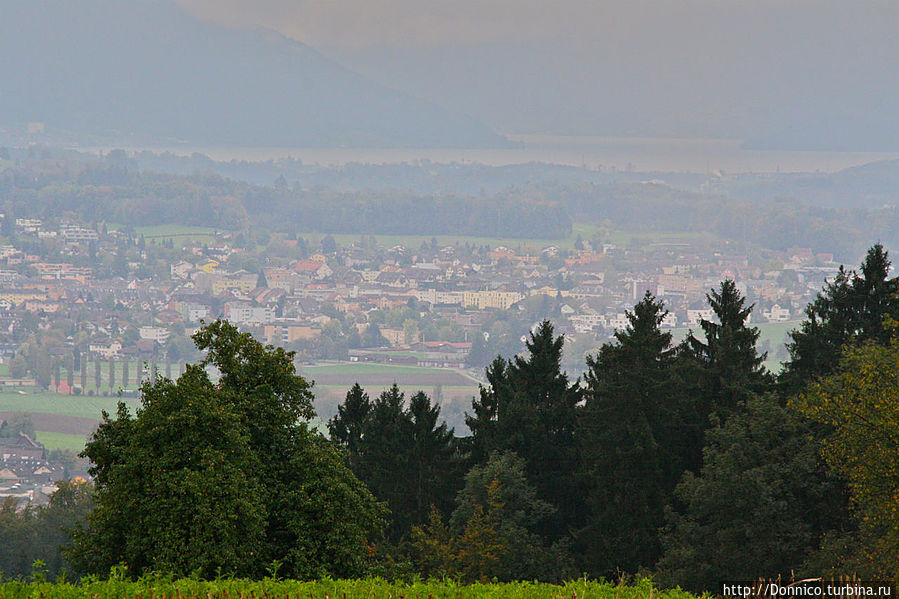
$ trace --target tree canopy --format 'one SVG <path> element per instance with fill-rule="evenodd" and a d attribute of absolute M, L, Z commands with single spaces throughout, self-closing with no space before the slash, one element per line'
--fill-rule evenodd
<path fill-rule="evenodd" d="M 310 385 L 295 372 L 290 352 L 261 345 L 226 322 L 216 322 L 200 330 L 193 338 L 208 354 L 201 366 L 192 366 L 175 382 L 163 378 L 143 384 L 141 406 L 133 417 L 121 403 L 115 419 L 106 414 L 82 455 L 90 459 L 96 483 L 96 506 L 85 525 L 75 532 L 71 558 L 83 572 L 104 573 L 112 566 L 124 562 L 133 574 L 154 571 L 212 576 L 220 572 L 259 577 L 275 561 L 292 577 L 353 576 L 363 573 L 368 537 L 378 533 L 385 511 L 344 464 L 340 452 L 302 421 L 312 416 Z M 217 383 L 212 382 L 204 367 L 213 365 L 220 375 Z"/>

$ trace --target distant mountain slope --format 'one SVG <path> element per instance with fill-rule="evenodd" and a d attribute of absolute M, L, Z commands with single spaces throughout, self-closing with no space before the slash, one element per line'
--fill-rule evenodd
<path fill-rule="evenodd" d="M 338 65 L 310 47 L 266 30 L 238 31 L 195 19 L 169 0 L 0 0 L 0 128 L 22 127 L 26 122 L 44 122 L 50 132 L 59 131 L 122 142 L 281 146 L 359 146 L 486 147 L 506 145 L 506 141 L 475 119 L 461 116 L 374 83 Z"/>

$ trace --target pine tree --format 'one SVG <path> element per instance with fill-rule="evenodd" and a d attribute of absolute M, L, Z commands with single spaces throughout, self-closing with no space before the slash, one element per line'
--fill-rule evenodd
<path fill-rule="evenodd" d="M 422 523 L 426 521 L 432 507 L 436 507 L 442 514 L 449 515 L 454 505 L 454 499 L 461 486 L 463 476 L 462 461 L 458 454 L 453 431 L 440 421 L 440 407 L 423 392 L 419 391 L 410 398 L 407 416 L 411 425 L 411 435 L 409 469 L 413 503 L 410 520 L 414 523 Z"/>
<path fill-rule="evenodd" d="M 582 517 L 583 495 L 574 474 L 579 464 L 575 433 L 575 429 L 581 392 L 578 382 L 571 384 L 566 374 L 560 370 L 564 337 L 555 338 L 552 324 L 544 319 L 526 342 L 527 356 L 517 356 L 506 362 L 499 357 L 486 369 L 490 387 L 480 388 L 480 399 L 473 402 L 473 414 L 466 417 L 466 422 L 472 432 L 475 455 L 480 458 L 497 450 L 513 451 L 525 460 L 528 477 L 534 484 L 541 499 L 548 502 L 558 510 L 556 517 L 547 523 L 542 532 L 551 538 L 562 538 Z"/>
<path fill-rule="evenodd" d="M 499 433 L 499 415 L 501 411 L 505 414 L 511 394 L 508 375 L 509 367 L 508 361 L 498 355 L 485 370 L 487 385 L 479 385 L 479 398 L 473 398 L 472 405 L 473 414 L 466 414 L 465 421 L 472 434 L 472 459 L 477 463 L 485 463 L 490 451 L 500 446 L 501 440 Z"/>
<path fill-rule="evenodd" d="M 842 267 L 834 280 L 826 284 L 825 288 L 806 309 L 806 319 L 797 330 L 791 332 L 788 346 L 790 357 L 779 380 L 786 394 L 797 394 L 805 385 L 816 378 L 830 374 L 836 368 L 844 345 L 857 345 L 869 339 L 883 345 L 889 345 L 891 333 L 884 325 L 885 316 L 899 316 L 899 280 L 888 278 L 890 263 L 887 251 L 879 243 L 869 249 L 860 269 L 861 273 L 847 271 Z"/>
<path fill-rule="evenodd" d="M 337 406 L 338 413 L 328 422 L 328 426 L 331 440 L 346 449 L 350 461 L 350 465 L 357 474 L 362 448 L 362 439 L 372 408 L 372 404 L 368 395 L 359 384 L 355 383 L 347 393 L 343 402 Z"/>
<path fill-rule="evenodd" d="M 702 319 L 700 325 L 704 333 L 704 340 L 700 340 L 690 334 L 687 339 L 687 345 L 699 362 L 704 411 L 709 415 L 714 415 L 721 421 L 739 410 L 750 393 L 762 393 L 774 381 L 762 365 L 767 355 L 757 353 L 756 345 L 760 334 L 759 328 L 746 326 L 754 306 L 745 306 L 745 299 L 737 289 L 733 280 L 726 280 L 721 283 L 719 290 L 713 290 L 705 296 L 718 322 Z"/>
<path fill-rule="evenodd" d="M 372 403 L 359 384 L 355 384 L 348 392 L 344 402 L 338 406 L 338 414 L 328 423 L 332 440 L 347 450 L 351 467 L 380 500 L 388 502 L 392 513 L 392 521 L 388 529 L 388 538 L 395 543 L 401 540 L 414 525 L 425 523 L 433 507 L 444 517 L 448 516 L 453 506 L 453 499 L 461 484 L 463 472 L 453 432 L 440 422 L 440 410 L 424 392 L 419 391 L 410 399 L 408 408 L 404 408 L 404 396 L 396 385 L 385 391 Z"/>
<path fill-rule="evenodd" d="M 404 395 L 395 383 L 391 388 L 382 392 L 372 405 L 371 411 L 362 434 L 359 471 L 358 475 L 378 499 L 387 503 L 392 515 L 386 532 L 388 538 L 395 543 L 410 531 L 411 523 L 409 518 L 411 501 L 408 491 L 409 454 L 408 449 L 411 439 L 411 425 L 404 411 Z"/>
<path fill-rule="evenodd" d="M 595 357 L 588 357 L 584 392 L 585 404 L 579 432 L 583 465 L 581 473 L 587 484 L 589 520 L 576 536 L 584 558 L 583 566 L 592 574 L 610 576 L 622 572 L 636 572 L 638 568 L 651 566 L 660 554 L 658 530 L 664 521 L 664 509 L 683 470 L 683 403 L 672 383 L 671 372 L 676 352 L 671 347 L 671 334 L 658 329 L 667 311 L 649 292 L 627 315 L 629 323 L 625 330 L 614 333 L 616 342 L 604 345 Z"/>

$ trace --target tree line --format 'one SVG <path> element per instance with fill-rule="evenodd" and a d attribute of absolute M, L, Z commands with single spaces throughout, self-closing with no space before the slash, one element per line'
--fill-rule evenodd
<path fill-rule="evenodd" d="M 889 277 L 889 256 L 880 245 L 872 248 L 858 271 L 841 270 L 807 309 L 805 322 L 790 335 L 789 359 L 778 377 L 765 370 L 757 345 L 759 330 L 749 324 L 752 310 L 730 279 L 706 295 L 714 317 L 677 345 L 659 325 L 666 314 L 663 303 L 648 293 L 628 314 L 628 326 L 588 359 L 585 377 L 572 382 L 561 369 L 563 342 L 546 320 L 533 331 L 522 355 L 494 360 L 466 421 L 472 436 L 458 439 L 437 425 L 439 408 L 419 392 L 405 406 L 395 386 L 372 401 L 357 384 L 329 424 L 332 440 L 345 448 L 352 471 L 391 509 L 385 540 L 394 559 L 413 571 L 475 579 L 562 579 L 574 572 L 607 577 L 650 572 L 665 585 L 714 591 L 719 580 L 839 572 L 892 580 L 899 572 L 899 520 L 895 515 L 899 482 L 896 478 L 898 418 L 896 325 L 889 317 L 899 309 L 899 282 Z"/>
<path fill-rule="evenodd" d="M 706 296 L 715 317 L 677 345 L 661 327 L 664 304 L 648 293 L 628 314 L 628 325 L 588 360 L 585 377 L 572 381 L 560 367 L 564 343 L 547 320 L 535 327 L 521 355 L 493 360 L 466 420 L 472 435 L 459 438 L 440 421 L 440 407 L 422 391 L 407 399 L 395 385 L 374 398 L 354 384 L 328 424 L 328 438 L 306 424 L 313 415 L 311 385 L 296 373 L 290 352 L 262 345 L 222 321 L 203 328 L 194 339 L 207 358 L 174 381 L 163 378 L 144 384 L 141 409 L 131 415 L 123 404 L 114 418 L 107 414 L 85 450 L 94 479 L 93 510 L 73 528 L 72 542 L 63 554 L 74 572 L 103 575 L 122 562 L 133 577 L 153 572 L 214 577 L 223 574 L 309 578 L 377 574 L 393 578 L 421 575 L 476 580 L 565 580 L 582 573 L 606 578 L 649 573 L 664 585 L 712 591 L 721 579 L 750 580 L 762 576 L 854 574 L 867 579 L 894 580 L 899 572 L 898 466 L 899 462 L 899 351 L 893 314 L 899 314 L 899 280 L 891 278 L 887 252 L 875 245 L 858 271 L 842 269 L 806 309 L 806 320 L 790 335 L 789 359 L 778 377 L 765 370 L 749 306 L 732 281 L 725 281 Z"/>
<path fill-rule="evenodd" d="M 3 210 L 7 216 L 50 219 L 62 214 L 75 215 L 86 223 L 105 221 L 137 226 L 173 223 L 245 231 L 250 225 L 284 233 L 310 232 L 337 233 L 449 235 L 559 239 L 571 233 L 571 219 L 563 206 L 551 199 L 536 200 L 526 196 L 488 198 L 457 195 L 424 195 L 407 192 L 341 192 L 320 188 L 308 189 L 254 185 L 224 178 L 208 172 L 189 175 L 172 175 L 149 171 L 139 171 L 114 163 L 86 164 L 64 163 L 51 169 L 33 169 L 28 166 L 6 169 L 0 179 L 0 194 L 4 199 Z"/>

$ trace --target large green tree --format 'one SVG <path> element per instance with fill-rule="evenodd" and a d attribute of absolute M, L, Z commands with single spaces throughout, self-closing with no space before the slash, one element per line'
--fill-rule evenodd
<path fill-rule="evenodd" d="M 655 577 L 664 585 L 680 585 L 691 590 L 716 592 L 720 580 L 753 580 L 762 577 L 803 573 L 800 569 L 807 557 L 819 546 L 821 530 L 835 523 L 819 521 L 834 511 L 824 507 L 831 496 L 817 456 L 817 444 L 806 421 L 782 406 L 775 396 L 767 395 L 749 398 L 741 412 L 733 415 L 722 425 L 708 430 L 701 472 L 686 472 L 675 493 L 682 509 L 668 513 L 668 524 L 662 536 L 664 553 L 657 566 Z"/>
<path fill-rule="evenodd" d="M 82 455 L 90 459 L 97 487 L 96 506 L 84 528 L 76 532 L 72 558 L 84 572 L 101 573 L 123 561 L 134 574 L 155 570 L 186 574 L 197 571 L 210 577 L 219 571 L 258 577 L 274 562 L 282 563 L 281 572 L 293 577 L 354 576 L 363 573 L 368 537 L 378 532 L 384 511 L 346 467 L 337 448 L 302 422 L 313 416 L 309 383 L 296 374 L 291 353 L 263 345 L 220 320 L 200 330 L 194 338 L 199 348 L 208 351 L 203 364 L 189 367 L 176 383 L 162 378 L 142 385 L 142 405 L 133 417 L 122 403 L 115 418 L 105 417 Z M 205 372 L 209 366 L 219 371 L 219 381 L 214 385 Z"/>
<path fill-rule="evenodd" d="M 350 463 L 354 470 L 358 472 L 359 461 L 362 449 L 362 440 L 372 407 L 372 403 L 368 395 L 359 384 L 355 383 L 347 393 L 344 400 L 337 408 L 337 413 L 328 423 L 331 440 L 346 449 L 350 459 Z"/>
<path fill-rule="evenodd" d="M 852 506 L 861 523 L 861 528 L 857 536 L 862 546 L 852 551 L 843 551 L 843 566 L 883 580 L 899 580 L 899 452 L 899 402 L 895 401 L 899 393 L 899 341 L 894 340 L 890 347 L 871 342 L 859 347 L 848 348 L 834 373 L 813 384 L 796 400 L 795 405 L 806 415 L 827 428 L 822 450 L 829 466 L 847 480 L 852 499 Z"/>
<path fill-rule="evenodd" d="M 701 383 L 702 409 L 709 415 L 713 415 L 722 421 L 732 414 L 742 410 L 742 405 L 751 394 L 764 392 L 774 381 L 763 365 L 766 356 L 758 352 L 756 346 L 760 333 L 759 328 L 747 326 L 753 306 L 746 306 L 744 298 L 733 280 L 727 279 L 721 283 L 719 288 L 705 295 L 716 320 L 701 319 L 700 326 L 704 334 L 701 340 L 690 334 L 687 339 L 687 345 L 699 362 Z"/>
<path fill-rule="evenodd" d="M 108 572 L 110 567 L 123 561 L 135 575 L 151 569 L 183 575 L 198 570 L 205 576 L 214 576 L 217 570 L 251 576 L 257 566 L 254 556 L 261 554 L 266 508 L 259 480 L 246 474 L 261 466 L 251 451 L 236 414 L 226 406 L 201 368 L 193 367 L 176 383 L 163 380 L 143 388 L 142 408 L 135 419 L 121 409 L 116 420 L 105 419 L 83 453 L 94 462 L 91 471 L 97 483 L 96 508 L 89 516 L 89 526 L 76 534 L 72 558 L 82 571 L 97 573 Z"/>

